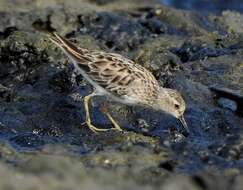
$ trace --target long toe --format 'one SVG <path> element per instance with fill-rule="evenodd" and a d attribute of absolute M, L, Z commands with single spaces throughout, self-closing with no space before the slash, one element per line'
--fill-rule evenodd
<path fill-rule="evenodd" d="M 90 124 L 89 126 L 88 124 L 89 129 L 94 132 L 96 133 L 109 131 L 111 129 L 99 128 L 95 127 L 95 126 Z"/>
<path fill-rule="evenodd" d="M 110 129 L 118 131 L 122 132 L 124 130 L 118 125 L 113 125 L 115 126 Z"/>

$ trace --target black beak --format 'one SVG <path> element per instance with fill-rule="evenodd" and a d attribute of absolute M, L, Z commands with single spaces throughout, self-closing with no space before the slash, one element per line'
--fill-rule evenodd
<path fill-rule="evenodd" d="M 186 136 L 188 136 L 190 132 L 189 133 L 189 129 L 183 115 L 182 115 L 178 118 L 181 123 L 183 127 L 184 131 L 182 134 Z"/>

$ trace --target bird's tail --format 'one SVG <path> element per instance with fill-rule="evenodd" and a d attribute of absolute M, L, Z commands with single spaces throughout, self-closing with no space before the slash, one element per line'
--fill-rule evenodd
<path fill-rule="evenodd" d="M 55 32 L 51 32 L 53 33 L 49 33 L 49 39 L 55 44 L 63 50 L 71 59 L 76 61 L 80 63 L 83 62 L 87 61 L 91 61 L 88 55 L 89 50 L 81 48 L 78 47 L 69 40 L 61 36 Z"/>

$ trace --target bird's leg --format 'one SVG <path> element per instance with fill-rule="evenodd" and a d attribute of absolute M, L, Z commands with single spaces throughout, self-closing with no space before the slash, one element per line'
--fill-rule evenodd
<path fill-rule="evenodd" d="M 105 107 L 107 106 L 103 104 L 100 109 L 101 111 L 107 118 L 113 126 L 113 128 L 111 128 L 111 129 L 119 131 L 123 131 L 119 125 L 115 120 L 110 114 L 108 111 L 107 107 Z"/>
<path fill-rule="evenodd" d="M 85 122 L 86 124 L 89 128 L 91 130 L 96 133 L 98 132 L 102 132 L 110 130 L 108 129 L 104 129 L 96 128 L 93 124 L 92 126 L 90 117 L 89 108 L 89 102 L 90 98 L 96 95 L 94 92 L 88 95 L 83 98 L 83 102 L 86 116 Z"/>

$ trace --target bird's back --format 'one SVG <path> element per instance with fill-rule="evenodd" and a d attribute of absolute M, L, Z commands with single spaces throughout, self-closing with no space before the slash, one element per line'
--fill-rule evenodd
<path fill-rule="evenodd" d="M 143 67 L 124 57 L 118 54 L 102 52 L 100 51 L 90 51 L 86 49 L 80 48 L 75 45 L 68 40 L 55 33 L 50 37 L 53 42 L 59 46 L 68 56 L 72 61 L 77 69 L 81 71 L 82 75 L 102 94 L 110 94 L 115 99 L 124 103 L 131 104 L 150 104 L 158 94 L 159 86 L 156 80 L 152 74 L 148 70 Z"/>

